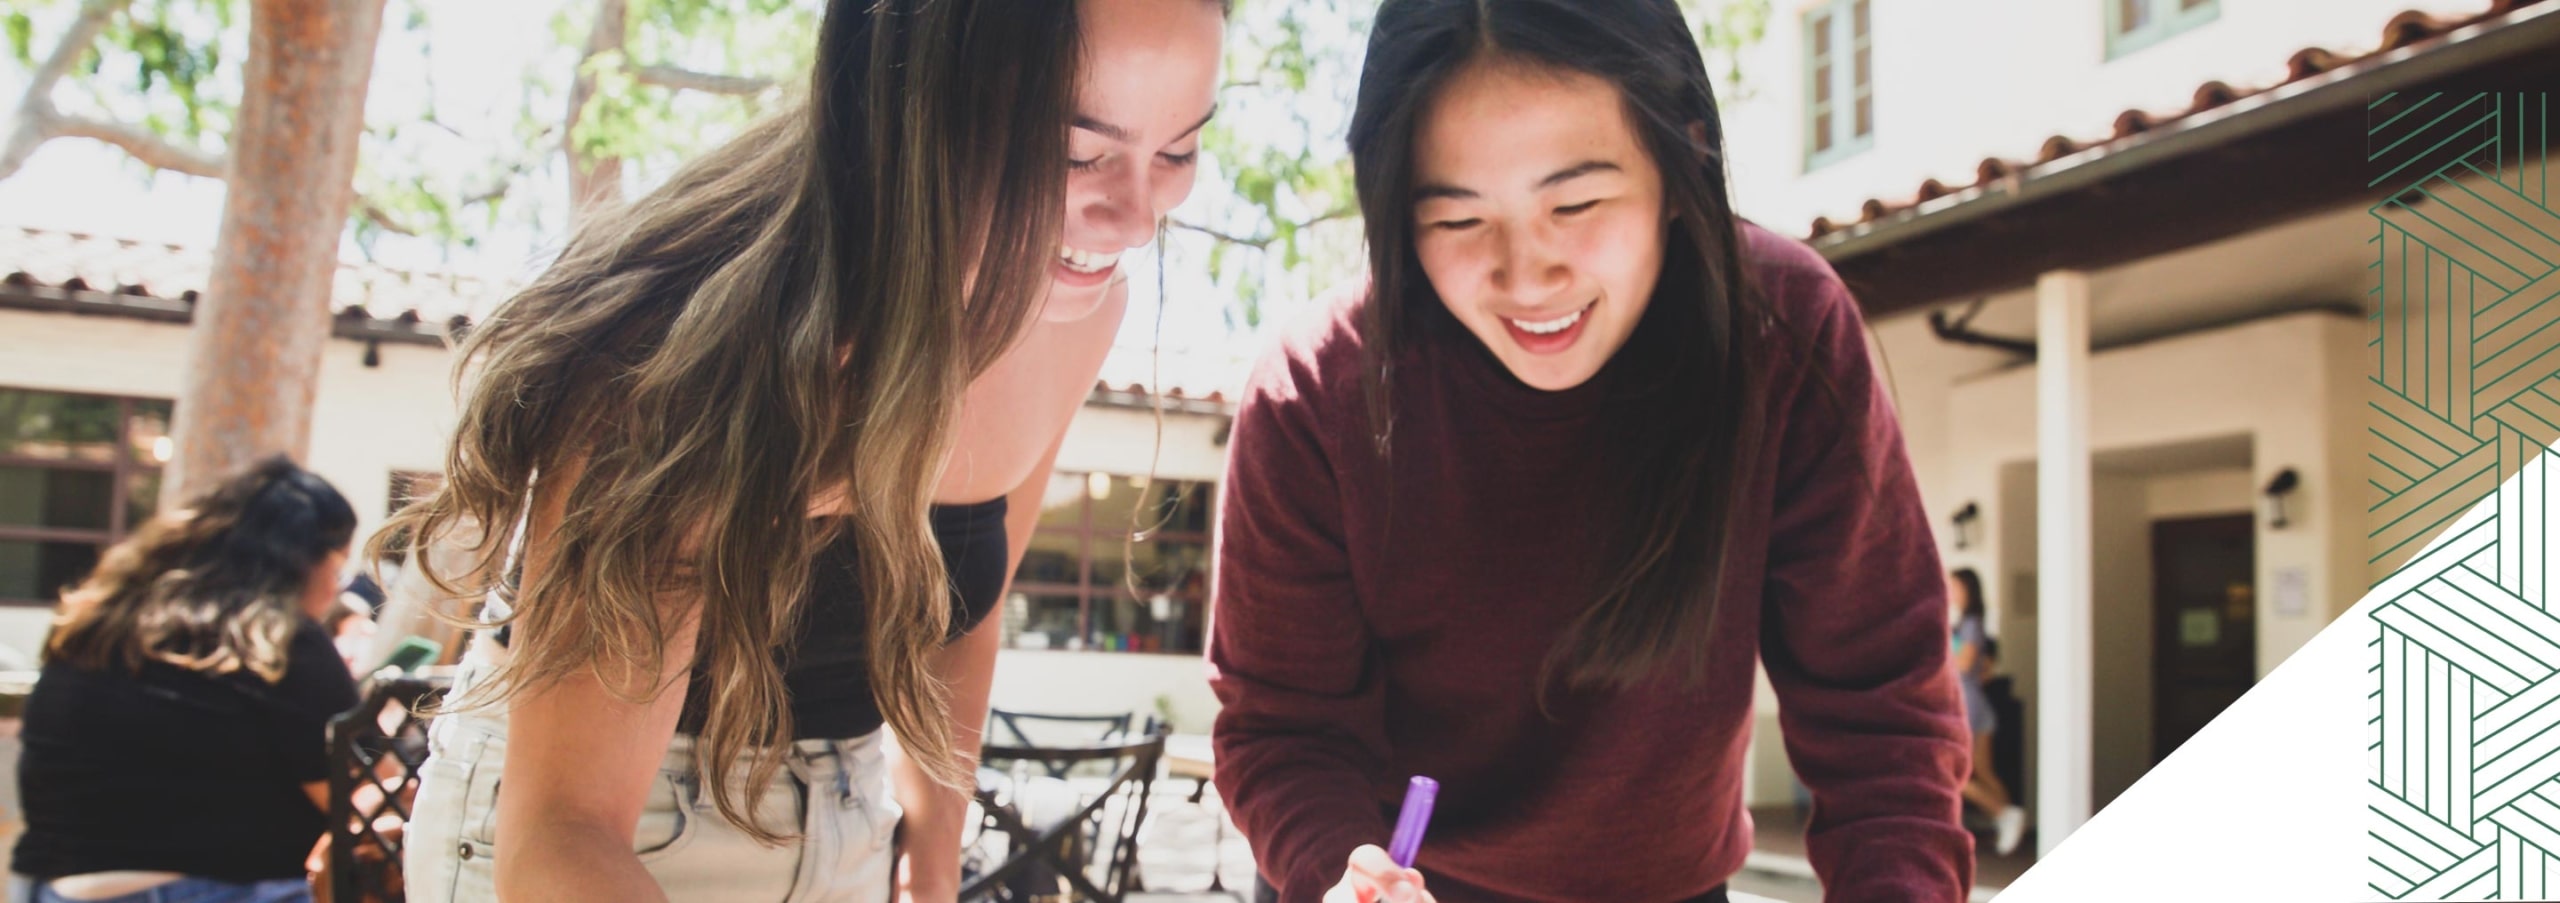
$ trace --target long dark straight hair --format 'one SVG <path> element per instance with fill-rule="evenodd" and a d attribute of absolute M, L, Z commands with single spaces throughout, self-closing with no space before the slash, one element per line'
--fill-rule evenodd
<path fill-rule="evenodd" d="M 618 689 L 657 675 L 684 618 L 699 624 L 691 659 L 703 679 L 702 767 L 720 816 L 762 840 L 780 839 L 757 823 L 751 805 L 778 772 L 792 728 L 776 649 L 789 649 L 815 552 L 843 535 L 857 544 L 873 694 L 898 742 L 929 775 L 955 788 L 967 778 L 930 660 L 949 630 L 948 578 L 927 523 L 963 390 L 1024 333 L 1045 290 L 1062 229 L 1069 126 L 1081 37 L 1073 0 L 830 0 L 819 33 L 806 101 L 682 168 L 660 189 L 583 227 L 553 266 L 470 336 L 461 366 L 476 368 L 439 492 L 393 517 L 375 543 L 407 537 L 469 550 L 460 572 L 438 572 L 424 553 L 420 570 L 460 600 L 495 592 L 511 601 L 512 654 L 473 704 L 487 704 L 585 672 Z M 534 486 L 549 480 L 567 508 L 555 531 L 526 537 Z M 518 541 L 539 545 L 545 565 L 522 587 L 508 577 Z M 849 490 L 849 517 L 810 518 L 820 493 Z M 730 780 L 741 754 L 752 755 L 745 782 Z M 652 682 L 626 695 L 649 698 L 669 685 Z"/>
<path fill-rule="evenodd" d="M 1753 473 L 1761 404 L 1757 347 L 1766 309 L 1742 266 L 1741 232 L 1729 202 L 1719 112 L 1692 34 L 1673 0 L 1386 0 L 1376 16 L 1349 131 L 1356 185 L 1366 224 L 1374 288 L 1363 325 L 1372 434 L 1380 454 L 1392 455 L 1394 367 L 1425 344 L 1475 341 L 1445 308 L 1421 269 L 1413 230 L 1414 135 L 1437 90 L 1468 65 L 1501 61 L 1590 74 L 1616 86 L 1637 137 L 1661 171 L 1669 224 L 1663 271 L 1641 322 L 1607 369 L 1601 434 L 1594 437 L 1612 456 L 1613 484 L 1599 506 L 1607 558 L 1591 563 L 1591 602 L 1554 647 L 1545 668 L 1575 688 L 1632 684 L 1679 664 L 1692 685 L 1702 680 L 1737 508 L 1734 490 Z"/>
<path fill-rule="evenodd" d="M 1965 598 L 1962 614 L 1966 616 L 1980 618 L 1985 615 L 1985 605 L 1981 581 L 1977 572 L 1970 567 L 1954 569 L 1950 575 L 1952 579 L 1962 586 Z"/>

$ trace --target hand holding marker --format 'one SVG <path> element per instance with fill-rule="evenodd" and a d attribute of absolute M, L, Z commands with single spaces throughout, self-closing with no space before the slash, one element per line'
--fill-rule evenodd
<path fill-rule="evenodd" d="M 1423 875 L 1411 869 L 1427 827 L 1439 785 L 1432 778 L 1416 776 L 1412 778 L 1387 850 L 1366 843 L 1353 852 L 1342 880 L 1322 897 L 1326 903 L 1425 903 L 1434 899 L 1423 887 Z"/>

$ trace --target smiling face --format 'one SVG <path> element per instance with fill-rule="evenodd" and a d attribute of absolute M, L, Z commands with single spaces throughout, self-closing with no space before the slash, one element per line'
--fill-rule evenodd
<path fill-rule="evenodd" d="M 1151 241 L 1158 220 L 1190 194 L 1198 168 L 1200 132 L 1213 112 L 1220 65 L 1224 15 L 1219 4 L 1202 0 L 1079 0 L 1083 59 L 1070 138 L 1065 229 L 1043 318 L 1052 322 L 1082 319 L 1102 305 L 1117 274 L 1122 253 Z"/>
<path fill-rule="evenodd" d="M 1668 229 L 1660 170 L 1641 144 L 1615 87 L 1587 74 L 1495 59 L 1472 63 L 1454 73 L 1423 112 L 1414 140 L 1414 241 L 1421 266 L 1443 303 L 1522 383 L 1553 392 L 1586 383 L 1625 344 L 1645 310 L 1661 270 Z"/>

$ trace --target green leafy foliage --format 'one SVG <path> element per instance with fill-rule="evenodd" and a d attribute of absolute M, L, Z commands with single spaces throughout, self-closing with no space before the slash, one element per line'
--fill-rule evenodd
<path fill-rule="evenodd" d="M 387 84 L 433 72 L 439 31 L 429 0 L 390 0 L 356 186 L 363 203 L 349 227 L 360 248 L 391 239 L 426 243 L 458 256 L 505 232 L 557 235 L 568 217 L 564 147 L 584 157 L 622 160 L 629 185 L 639 189 L 784 102 L 808 67 L 823 0 L 625 0 L 621 47 L 585 53 L 603 0 L 544 0 L 533 21 L 549 23 L 547 49 L 523 61 L 519 90 L 504 98 L 449 99 L 432 84 L 386 91 Z M 1374 0 L 1239 0 L 1232 19 L 1220 114 L 1202 136 L 1206 160 L 1201 187 L 1173 223 L 1176 259 L 1206 266 L 1232 329 L 1252 330 L 1272 304 L 1300 301 L 1359 272 L 1360 229 L 1344 135 Z M 236 108 L 248 25 L 242 0 L 133 0 L 120 11 L 56 95 L 66 110 L 145 126 L 175 142 L 218 151 Z M 1765 31 L 1770 0 L 1681 0 L 1727 96 L 1747 95 L 1740 57 Z M 50 35 L 77 10 L 77 0 L 14 0 L 0 22 L 12 59 L 25 68 L 52 52 Z M 672 87 L 642 77 L 652 67 L 761 80 L 761 90 L 716 93 Z M 582 73 L 595 87 L 569 131 L 569 97 Z"/>

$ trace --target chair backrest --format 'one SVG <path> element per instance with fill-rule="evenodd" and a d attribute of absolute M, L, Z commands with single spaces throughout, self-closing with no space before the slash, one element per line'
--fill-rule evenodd
<path fill-rule="evenodd" d="M 1025 748 L 1069 748 L 1122 742 L 1128 737 L 1134 713 L 1099 715 L 1061 715 L 991 708 L 983 745 Z M 1077 763 L 1050 763 L 1040 766 L 1053 777 L 1065 778 Z"/>
<path fill-rule="evenodd" d="M 1137 864 L 1137 844 L 1168 733 L 1153 729 L 1137 739 L 1075 746 L 1045 747 L 990 745 L 981 751 L 981 762 L 994 771 L 1006 771 L 1005 763 L 1026 765 L 1020 772 L 1068 772 L 1085 763 L 1105 763 L 1109 768 L 1108 777 L 1068 781 L 1049 777 L 1049 784 L 1066 783 L 1080 802 L 1070 811 L 1026 818 L 1019 785 L 1009 799 L 1004 791 L 981 789 L 978 802 L 985 820 L 976 843 L 1001 842 L 1003 859 L 968 876 L 959 897 L 963 901 L 1007 901 L 1021 899 L 1022 877 L 1035 874 L 1040 882 L 1065 885 L 1033 889 L 1035 895 L 1063 894 L 1072 900 L 1118 903 L 1130 889 Z"/>
<path fill-rule="evenodd" d="M 329 728 L 330 789 L 329 838 L 330 899 L 335 903 L 399 903 L 405 899 L 401 868 L 404 830 L 385 832 L 407 821 L 419 779 L 418 771 L 427 756 L 426 719 L 415 714 L 422 705 L 430 704 L 446 689 L 443 680 L 388 676 L 374 681 L 357 707 L 332 719 Z"/>
<path fill-rule="evenodd" d="M 1057 746 L 1062 747 L 1115 742 L 1126 736 L 1134 717 L 1133 713 L 1093 715 L 1064 715 L 991 708 L 989 714 L 990 721 L 986 739 L 988 744 L 1027 747 Z"/>

